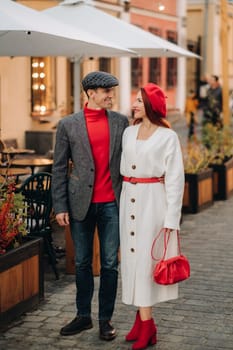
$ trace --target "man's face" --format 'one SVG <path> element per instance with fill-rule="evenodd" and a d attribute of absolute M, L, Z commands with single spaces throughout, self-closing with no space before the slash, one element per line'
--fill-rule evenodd
<path fill-rule="evenodd" d="M 115 95 L 115 88 L 113 87 L 109 88 L 105 88 L 89 89 L 87 92 L 89 96 L 88 105 L 89 108 L 96 109 L 111 109 L 113 104 L 113 98 Z"/>

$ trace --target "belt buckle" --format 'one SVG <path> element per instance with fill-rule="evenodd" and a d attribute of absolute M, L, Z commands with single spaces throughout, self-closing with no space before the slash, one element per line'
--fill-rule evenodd
<path fill-rule="evenodd" d="M 133 180 L 133 177 L 129 177 L 129 182 L 132 184 L 136 185 L 137 184 L 136 180 Z"/>

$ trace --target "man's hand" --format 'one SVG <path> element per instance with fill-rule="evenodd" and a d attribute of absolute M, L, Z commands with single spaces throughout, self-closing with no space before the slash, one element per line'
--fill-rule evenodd
<path fill-rule="evenodd" d="M 63 212 L 65 213 L 60 213 L 56 215 L 56 219 L 59 225 L 61 226 L 65 226 L 69 225 L 69 216 L 68 212 Z"/>

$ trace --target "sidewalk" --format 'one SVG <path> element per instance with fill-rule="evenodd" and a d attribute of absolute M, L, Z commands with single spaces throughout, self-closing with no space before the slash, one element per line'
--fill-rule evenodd
<path fill-rule="evenodd" d="M 154 315 L 158 328 L 158 344 L 152 348 L 159 350 L 210 350 L 233 349 L 233 275 L 232 271 L 233 261 L 232 217 L 233 197 L 226 201 L 215 202 L 213 206 L 200 213 L 192 215 L 184 215 L 181 235 L 183 252 L 189 257 L 191 264 L 191 278 L 180 284 L 180 297 L 176 300 L 160 304 L 154 307 Z M 59 334 L 60 327 L 75 316 L 75 291 L 74 276 L 65 274 L 64 259 L 60 261 L 59 268 L 61 272 L 60 280 L 56 281 L 52 272 L 46 273 L 45 292 L 45 300 L 38 309 L 24 316 L 18 321 L 14 323 L 8 331 L 0 335 L 0 348 L 10 350 L 53 350 L 57 349 L 96 350 L 123 350 L 130 349 L 130 345 L 124 341 L 124 336 L 131 326 L 135 311 L 132 307 L 126 306 L 121 303 L 121 284 L 119 279 L 118 297 L 113 321 L 118 331 L 118 337 L 112 342 L 100 341 L 98 337 L 97 304 L 97 293 L 99 278 L 95 277 L 95 292 L 93 304 L 93 314 L 94 328 L 78 335 L 63 338 Z"/>
<path fill-rule="evenodd" d="M 233 349 L 233 231 L 232 227 L 233 197 L 225 201 L 219 201 L 209 208 L 197 214 L 184 214 L 181 230 L 181 244 L 183 253 L 189 257 L 191 265 L 191 276 L 189 280 L 180 283 L 179 294 L 179 299 L 156 305 L 153 312 L 158 328 L 158 342 L 156 346 L 149 348 L 159 350 L 220 350 Z M 60 280 L 56 281 L 50 268 L 46 268 L 45 281 L 45 299 L 38 309 L 23 316 L 15 322 L 11 326 L 5 333 L 0 334 L 0 349 L 13 350 L 74 350 L 131 350 L 131 344 L 124 342 L 124 336 L 130 328 L 134 319 L 135 308 L 121 304 L 121 281 L 119 277 L 119 287 L 113 322 L 118 332 L 117 338 L 111 342 L 105 342 L 98 339 L 98 322 L 97 318 L 98 304 L 98 288 L 99 278 L 95 277 L 95 291 L 93 303 L 93 318 L 94 328 L 75 336 L 63 337 L 59 335 L 60 328 L 75 316 L 75 290 L 74 275 L 65 275 L 65 258 L 59 261 Z M 61 242 L 63 238 L 60 231 L 56 236 L 54 232 L 54 238 Z"/>

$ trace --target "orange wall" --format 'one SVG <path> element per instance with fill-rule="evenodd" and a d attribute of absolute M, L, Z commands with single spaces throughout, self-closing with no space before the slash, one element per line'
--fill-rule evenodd
<path fill-rule="evenodd" d="M 176 15 L 176 0 L 164 0 L 160 1 L 152 0 L 147 1 L 145 0 L 132 0 L 130 1 L 131 7 L 137 7 L 141 9 L 146 9 L 152 11 L 158 11 L 158 4 L 161 3 L 165 6 L 165 8 L 163 12 L 163 14 L 169 14 Z"/>
<path fill-rule="evenodd" d="M 55 6 L 59 4 L 59 1 L 57 0 L 47 0 L 43 1 L 39 0 L 18 0 L 16 1 L 22 4 L 22 5 L 30 7 L 37 10 L 44 10 L 50 7 L 51 7 Z"/>

